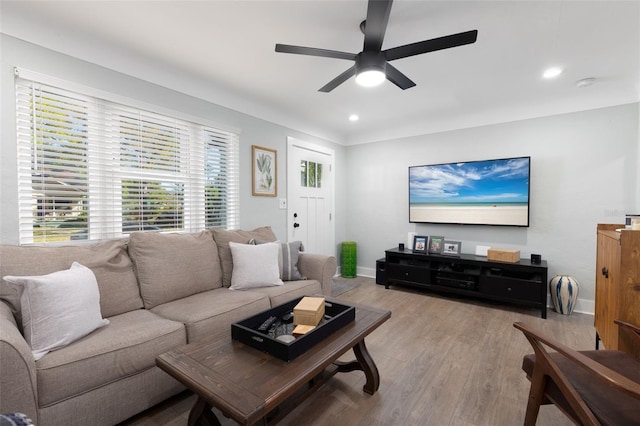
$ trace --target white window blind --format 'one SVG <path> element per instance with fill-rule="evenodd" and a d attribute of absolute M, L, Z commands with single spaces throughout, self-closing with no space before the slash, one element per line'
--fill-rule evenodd
<path fill-rule="evenodd" d="M 238 220 L 238 165 L 239 161 L 238 134 L 82 94 L 23 78 L 16 78 L 19 190 L 20 240 L 21 244 L 115 238 L 140 230 L 181 231 L 195 232 L 211 226 L 236 228 Z"/>

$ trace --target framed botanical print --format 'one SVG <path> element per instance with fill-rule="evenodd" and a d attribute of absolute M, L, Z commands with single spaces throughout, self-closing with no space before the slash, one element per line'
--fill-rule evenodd
<path fill-rule="evenodd" d="M 252 145 L 252 195 L 257 196 L 269 196 L 273 197 L 277 196 L 277 151 L 273 149 Z"/>

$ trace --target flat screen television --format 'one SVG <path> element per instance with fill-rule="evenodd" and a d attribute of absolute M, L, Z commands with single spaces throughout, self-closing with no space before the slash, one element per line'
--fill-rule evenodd
<path fill-rule="evenodd" d="M 511 158 L 415 166 L 409 166 L 409 221 L 415 223 L 494 225 L 529 227 L 530 187 L 530 157 Z"/>

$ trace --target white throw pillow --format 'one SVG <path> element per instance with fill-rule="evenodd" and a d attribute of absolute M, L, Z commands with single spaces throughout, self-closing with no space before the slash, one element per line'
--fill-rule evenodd
<path fill-rule="evenodd" d="M 229 242 L 229 246 L 232 254 L 233 269 L 230 289 L 237 290 L 251 288 L 283 285 L 283 281 L 280 278 L 278 260 L 280 247 L 280 243 L 269 243 L 258 245 L 245 244 Z"/>
<path fill-rule="evenodd" d="M 26 341 L 31 347 L 34 358 L 38 360 L 50 351 L 63 347 L 87 335 L 96 329 L 109 324 L 108 320 L 102 318 L 99 301 L 100 299 L 97 281 L 93 272 L 88 268 L 74 261 L 70 269 L 56 272 L 41 276 L 6 276 L 2 278 L 15 286 L 21 294 L 20 298 L 23 328 Z"/>

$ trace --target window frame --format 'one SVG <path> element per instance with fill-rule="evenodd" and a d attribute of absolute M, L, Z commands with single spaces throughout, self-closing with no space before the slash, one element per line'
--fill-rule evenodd
<path fill-rule="evenodd" d="M 142 181 L 154 179 L 160 186 L 171 183 L 182 186 L 181 209 L 175 209 L 176 222 L 182 225 L 168 232 L 197 232 L 212 226 L 220 226 L 228 229 L 237 228 L 239 219 L 239 131 L 226 129 L 202 119 L 73 83 L 46 76 L 31 71 L 16 68 L 15 76 L 18 165 L 19 217 L 19 244 L 54 244 L 48 241 L 34 241 L 34 226 L 38 215 L 32 177 L 34 170 L 31 150 L 36 146 L 37 127 L 33 126 L 26 132 L 24 120 L 31 114 L 36 115 L 24 105 L 24 88 L 31 90 L 53 90 L 85 101 L 88 120 L 85 159 L 87 166 L 86 201 L 88 213 L 85 235 L 79 241 L 95 241 L 125 237 L 130 233 L 122 229 L 125 222 L 123 182 L 128 179 Z M 118 114 L 133 116 L 132 123 L 141 122 L 150 123 L 151 132 L 156 124 L 158 129 L 175 127 L 177 136 L 174 157 L 175 165 L 161 168 L 128 167 L 122 163 L 123 133 L 117 130 L 119 126 L 106 123 L 107 119 L 117 121 Z M 162 147 L 161 142 L 150 141 L 141 142 L 141 150 Z M 212 195 L 208 186 L 213 180 L 217 186 Z M 220 163 L 206 168 L 212 158 L 216 158 Z M 31 106 L 38 104 L 31 92 Z M 223 216 L 211 211 L 220 208 Z M 214 217 L 218 220 L 214 223 L 208 222 Z M 214 193 L 220 200 L 211 199 Z M 170 173 L 170 167 L 175 167 L 175 171 Z M 172 137 L 170 131 L 167 141 Z"/>

